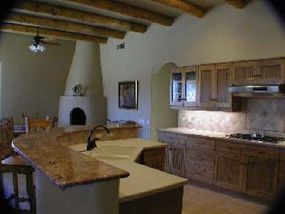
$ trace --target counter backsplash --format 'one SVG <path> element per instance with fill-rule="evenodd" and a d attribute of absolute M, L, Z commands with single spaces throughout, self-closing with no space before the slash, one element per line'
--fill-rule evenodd
<path fill-rule="evenodd" d="M 221 132 L 227 133 L 242 132 L 264 131 L 267 134 L 282 134 L 283 136 L 285 129 L 284 125 L 285 121 L 285 99 L 276 98 L 272 99 L 268 98 L 267 99 L 257 98 L 252 98 L 250 99 L 244 99 L 242 105 L 244 109 L 240 112 L 232 112 L 210 111 L 194 111 L 180 110 L 178 118 L 178 126 L 197 130 L 203 130 Z"/>

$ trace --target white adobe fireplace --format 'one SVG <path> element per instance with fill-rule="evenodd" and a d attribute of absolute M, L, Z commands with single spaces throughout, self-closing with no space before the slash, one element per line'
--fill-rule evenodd
<path fill-rule="evenodd" d="M 106 116 L 106 103 L 105 98 L 103 95 L 103 90 L 101 69 L 100 58 L 99 46 L 96 44 L 78 41 L 75 48 L 73 59 L 69 73 L 67 78 L 65 91 L 64 96 L 61 96 L 59 102 L 58 118 L 58 122 L 60 126 L 71 125 L 71 122 L 75 120 L 75 124 L 86 117 L 85 119 L 86 125 L 101 124 L 105 122 Z M 72 88 L 77 84 L 81 84 L 85 90 L 84 96 L 73 96 Z M 70 116 L 72 111 L 72 117 Z"/>

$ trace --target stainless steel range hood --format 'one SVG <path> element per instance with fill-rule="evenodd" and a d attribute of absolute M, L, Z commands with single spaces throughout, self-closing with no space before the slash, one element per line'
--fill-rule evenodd
<path fill-rule="evenodd" d="M 236 96 L 250 97 L 269 96 L 285 96 L 285 86 L 284 84 L 282 85 L 253 85 L 239 86 L 235 86 L 229 87 L 229 92 Z"/>

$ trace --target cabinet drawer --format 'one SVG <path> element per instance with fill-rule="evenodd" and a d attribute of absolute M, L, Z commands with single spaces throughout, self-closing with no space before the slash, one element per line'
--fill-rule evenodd
<path fill-rule="evenodd" d="M 169 142 L 168 141 L 173 139 L 174 137 L 175 139 L 175 134 L 170 133 L 166 132 L 159 131 L 159 141 L 165 142 Z"/>
<path fill-rule="evenodd" d="M 184 143 L 186 139 L 186 136 L 184 135 L 174 133 L 164 132 L 159 132 L 159 141 L 161 141 L 167 143 Z"/>
<path fill-rule="evenodd" d="M 185 160 L 188 161 L 193 161 L 193 160 L 202 162 L 206 162 L 213 163 L 215 158 L 215 152 L 213 151 L 203 149 L 199 148 L 189 147 L 186 149 L 185 156 Z"/>
<path fill-rule="evenodd" d="M 242 151 L 243 145 L 235 143 L 231 143 L 230 141 L 216 141 L 216 150 L 219 151 L 227 152 L 232 153 L 242 153 Z"/>
<path fill-rule="evenodd" d="M 186 149 L 191 149 L 192 147 L 195 148 L 209 150 L 215 150 L 215 141 L 210 139 L 202 138 L 191 137 L 187 137 L 186 142 Z"/>
<path fill-rule="evenodd" d="M 275 149 L 266 147 L 262 147 L 257 145 L 253 146 L 248 145 L 244 145 L 243 150 L 243 154 L 249 156 L 250 156 L 267 159 L 278 160 L 279 160 L 279 149 Z"/>
<path fill-rule="evenodd" d="M 191 179 L 202 182 L 211 183 L 213 183 L 214 171 L 214 164 L 208 164 L 202 163 L 198 161 L 186 161 L 185 164 L 185 177 Z"/>

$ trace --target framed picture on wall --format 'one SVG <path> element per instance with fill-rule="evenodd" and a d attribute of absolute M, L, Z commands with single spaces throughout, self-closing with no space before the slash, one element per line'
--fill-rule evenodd
<path fill-rule="evenodd" d="M 138 109 L 138 82 L 137 80 L 135 81 L 129 81 L 119 82 L 118 93 L 119 91 L 118 100 L 119 108 L 132 109 Z"/>

